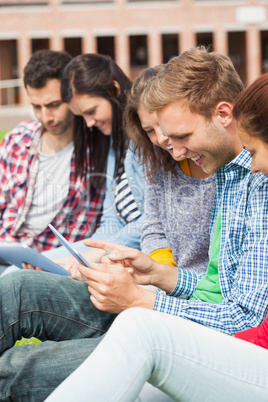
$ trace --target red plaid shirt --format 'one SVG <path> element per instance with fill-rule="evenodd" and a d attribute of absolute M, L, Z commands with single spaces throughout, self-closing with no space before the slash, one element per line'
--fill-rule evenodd
<path fill-rule="evenodd" d="M 32 202 L 33 193 L 39 166 L 39 160 L 37 146 L 42 134 L 42 124 L 36 120 L 22 123 L 5 135 L 0 147 L 0 226 L 0 241 L 18 242 L 31 246 L 39 251 L 43 251 L 61 245 L 49 228 L 37 235 L 31 230 L 26 228 L 22 232 L 20 229 L 24 222 Z M 101 216 L 105 187 L 97 189 L 84 174 L 75 179 L 75 157 L 73 152 L 71 164 L 69 192 L 62 207 L 51 223 L 67 240 L 74 242 L 91 236 L 98 224 Z M 88 159 L 91 151 L 88 150 Z"/>

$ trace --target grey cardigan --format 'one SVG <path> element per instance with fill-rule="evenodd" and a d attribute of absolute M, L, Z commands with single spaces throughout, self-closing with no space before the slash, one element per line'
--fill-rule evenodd
<path fill-rule="evenodd" d="M 144 222 L 142 230 L 141 243 L 142 252 L 149 254 L 155 250 L 162 248 L 171 248 L 178 267 L 197 272 L 205 272 L 208 262 L 209 238 L 209 223 L 212 206 L 216 189 L 216 184 L 214 176 L 204 179 L 196 179 L 188 176 L 183 173 L 178 165 L 175 174 L 166 174 L 162 168 L 155 176 L 155 184 L 147 182 L 145 189 L 145 213 Z"/>

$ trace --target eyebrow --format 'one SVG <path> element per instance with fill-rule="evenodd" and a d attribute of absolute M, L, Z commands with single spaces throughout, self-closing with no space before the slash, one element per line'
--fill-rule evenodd
<path fill-rule="evenodd" d="M 183 133 L 163 133 L 163 135 L 171 138 L 177 137 L 175 138 L 182 138 L 192 134 L 191 132 L 187 132 Z"/>
<path fill-rule="evenodd" d="M 63 103 L 61 99 L 57 100 L 55 100 L 50 102 L 46 104 L 43 105 L 47 107 L 55 103 Z M 38 106 L 42 106 L 39 104 L 31 103 L 31 105 L 35 107 Z"/>

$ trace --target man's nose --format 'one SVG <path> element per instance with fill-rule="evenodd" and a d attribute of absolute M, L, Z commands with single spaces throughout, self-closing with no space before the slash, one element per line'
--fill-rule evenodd
<path fill-rule="evenodd" d="M 45 123 L 47 123 L 54 120 L 53 114 L 52 113 L 48 108 L 44 107 L 44 109 L 43 107 L 41 111 L 42 113 L 42 121 Z"/>
<path fill-rule="evenodd" d="M 187 149 L 185 146 L 180 146 L 180 145 L 176 143 L 175 145 L 174 145 L 171 140 L 171 142 L 173 147 L 173 158 L 177 159 L 181 158 L 181 157 L 186 155 L 188 150 Z"/>

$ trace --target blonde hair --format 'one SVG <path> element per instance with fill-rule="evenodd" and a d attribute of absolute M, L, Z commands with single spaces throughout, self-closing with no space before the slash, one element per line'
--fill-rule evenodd
<path fill-rule="evenodd" d="M 157 110 L 176 100 L 183 100 L 189 107 L 192 112 L 200 114 L 204 116 L 209 120 L 211 119 L 215 108 L 218 102 L 223 101 L 234 103 L 237 97 L 243 89 L 243 84 L 229 57 L 215 52 L 210 52 L 203 46 L 195 48 L 191 48 L 180 55 L 171 59 L 158 74 L 144 92 L 141 101 L 143 107 L 150 112 Z"/>

